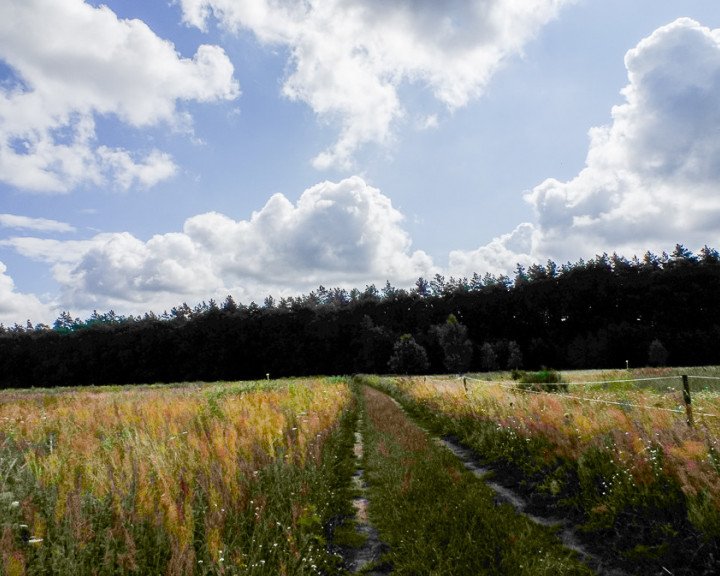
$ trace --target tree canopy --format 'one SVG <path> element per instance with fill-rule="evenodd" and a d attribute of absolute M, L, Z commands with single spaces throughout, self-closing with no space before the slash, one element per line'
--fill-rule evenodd
<path fill-rule="evenodd" d="M 603 254 L 577 263 L 519 266 L 514 283 L 508 277 L 474 274 L 471 279 L 437 276 L 431 280 L 419 279 L 412 289 L 396 288 L 388 282 L 380 291 L 372 284 L 363 290 L 320 287 L 309 294 L 279 299 L 267 297 L 262 305 L 238 303 L 230 295 L 219 305 L 212 300 L 190 307 L 186 302 L 159 315 L 149 311 L 142 317 L 121 317 L 114 312 L 94 313 L 84 321 L 64 311 L 51 328 L 45 324 L 0 326 L 0 386 L 13 387 L 137 383 L 206 380 L 231 380 L 319 374 L 380 373 L 387 371 L 396 344 L 406 333 L 426 352 L 427 366 L 414 368 L 421 372 L 458 372 L 497 368 L 597 368 L 654 363 L 697 365 L 720 364 L 720 299 L 716 298 L 720 277 L 719 252 L 705 246 L 697 256 L 678 244 L 670 255 L 646 253 L 642 259 Z"/>

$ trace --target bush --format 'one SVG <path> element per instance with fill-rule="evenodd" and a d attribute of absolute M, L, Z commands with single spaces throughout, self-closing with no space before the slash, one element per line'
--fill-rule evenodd
<path fill-rule="evenodd" d="M 569 392 L 567 383 L 562 377 L 560 373 L 554 370 L 543 367 L 539 372 L 521 373 L 518 387 L 523 390 L 532 390 L 550 392 Z"/>

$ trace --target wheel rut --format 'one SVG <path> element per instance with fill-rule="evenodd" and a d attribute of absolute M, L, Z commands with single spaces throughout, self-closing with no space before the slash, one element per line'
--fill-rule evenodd
<path fill-rule="evenodd" d="M 564 518 L 553 516 L 541 516 L 526 512 L 529 502 L 512 490 L 498 483 L 484 478 L 494 471 L 483 466 L 480 458 L 470 449 L 464 446 L 455 439 L 448 437 L 438 438 L 440 443 L 457 456 L 468 470 L 472 472 L 496 492 L 496 504 L 509 504 L 519 513 L 524 515 L 537 524 L 548 527 L 559 527 L 556 535 L 562 541 L 563 545 L 577 552 L 584 561 L 595 571 L 598 576 L 630 576 L 628 572 L 612 566 L 581 543 L 578 537 L 577 527 Z"/>
<path fill-rule="evenodd" d="M 358 421 L 355 433 L 354 456 L 356 460 L 356 468 L 352 478 L 353 487 L 358 495 L 352 500 L 355 511 L 353 530 L 365 541 L 359 546 L 352 546 L 336 545 L 343 560 L 343 564 L 346 570 L 353 575 L 370 566 L 374 566 L 369 570 L 364 570 L 362 574 L 381 576 L 391 574 L 392 566 L 381 563 L 381 557 L 389 551 L 389 546 L 380 540 L 377 530 L 368 520 L 368 510 L 369 500 L 367 496 L 368 485 L 364 478 L 364 471 L 362 467 L 362 459 L 364 450 L 363 437 L 361 432 L 362 426 L 362 415 Z"/>
<path fill-rule="evenodd" d="M 465 467 L 496 492 L 496 505 L 509 504 L 518 512 L 536 523 L 546 527 L 558 527 L 556 535 L 562 542 L 564 546 L 578 553 L 585 563 L 599 576 L 630 576 L 629 572 L 624 571 L 590 550 L 581 543 L 576 525 L 563 516 L 543 516 L 527 512 L 530 503 L 519 494 L 506 486 L 487 477 L 496 472 L 484 465 L 481 457 L 454 437 L 448 436 L 440 437 L 430 432 L 416 422 L 414 418 L 406 412 L 401 404 L 393 398 L 389 396 L 405 415 L 407 419 L 421 429 L 438 444 L 443 446 L 450 451 L 462 462 Z"/>
<path fill-rule="evenodd" d="M 600 576 L 629 576 L 629 574 L 590 550 L 579 540 L 577 527 L 564 517 L 539 515 L 528 510 L 530 502 L 521 495 L 499 481 L 487 477 L 494 471 L 485 465 L 480 457 L 466 446 L 462 445 L 456 438 L 438 436 L 429 432 L 417 423 L 392 396 L 384 394 L 400 409 L 407 423 L 423 432 L 428 441 L 443 447 L 454 455 L 462 465 L 480 479 L 496 493 L 494 501 L 497 506 L 510 505 L 518 513 L 535 523 L 548 528 L 554 528 L 555 535 L 565 547 L 576 552 L 579 558 L 593 571 Z M 390 550 L 388 544 L 382 541 L 368 514 L 369 498 L 369 488 L 363 468 L 364 439 L 362 433 L 365 418 L 369 417 L 367 413 L 362 413 L 356 425 L 354 450 L 356 468 L 352 479 L 356 495 L 353 502 L 355 514 L 350 522 L 355 533 L 364 538 L 363 544 L 356 546 L 334 545 L 343 559 L 343 566 L 351 574 L 387 575 L 393 573 L 393 565 L 388 562 L 382 563 L 384 557 Z"/>

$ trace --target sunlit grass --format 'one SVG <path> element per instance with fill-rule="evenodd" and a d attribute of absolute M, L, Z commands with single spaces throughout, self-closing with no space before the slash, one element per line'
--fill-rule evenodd
<path fill-rule="evenodd" d="M 494 422 L 525 437 L 541 437 L 551 442 L 552 455 L 577 460 L 589 446 L 598 446 L 610 451 L 615 459 L 630 471 L 638 482 L 646 481 L 652 458 L 651 447 L 658 446 L 663 450 L 667 472 L 681 482 L 684 491 L 694 495 L 706 488 L 720 508 L 720 480 L 713 460 L 707 458 L 718 446 L 720 433 L 720 395 L 706 392 L 694 395 L 693 404 L 695 427 L 688 426 L 683 396 L 676 377 L 675 386 L 663 394 L 654 389 L 628 389 L 623 382 L 617 387 L 610 384 L 593 387 L 571 386 L 568 394 L 531 393 L 519 390 L 511 381 L 495 381 L 492 385 L 471 381 L 466 391 L 461 379 L 398 379 L 398 386 L 417 400 L 427 403 L 448 414 L 473 417 Z M 606 373 L 565 373 L 570 382 L 595 381 L 589 378 L 608 379 L 618 374 Z M 614 441 L 608 446 L 608 436 Z"/>
<path fill-rule="evenodd" d="M 551 530 L 537 525 L 507 505 L 495 506 L 493 491 L 469 471 L 445 448 L 429 441 L 425 433 L 407 420 L 404 414 L 388 396 L 369 387 L 362 387 L 360 401 L 368 416 L 362 419 L 365 448 L 363 462 L 369 486 L 370 519 L 378 529 L 380 538 L 391 546 L 385 560 L 393 565 L 393 574 L 466 574 L 588 575 L 593 572 L 577 558 L 575 553 L 563 547 Z"/>
<path fill-rule="evenodd" d="M 319 465 L 323 444 L 352 398 L 345 382 L 317 379 L 232 383 L 0 392 L 0 508 L 6 512 L 11 503 L 14 522 L 0 521 L 0 530 L 12 530 L 0 545 L 6 572 L 19 561 L 24 567 L 44 547 L 58 544 L 47 539 L 67 528 L 79 550 L 90 546 L 97 538 L 97 521 L 92 519 L 92 505 L 110 516 L 104 523 L 127 557 L 127 570 L 133 569 L 142 544 L 129 532 L 144 524 L 161 532 L 167 540 L 167 573 L 192 573 L 195 562 L 212 563 L 221 574 L 228 568 L 228 525 L 250 507 L 255 484 L 271 463 L 303 469 L 309 460 Z M 197 558 L 199 534 L 206 539 L 200 548 L 208 550 L 208 559 Z M 312 512 L 299 504 L 294 522 Z M 245 565 L 238 555 L 233 564 Z"/>
<path fill-rule="evenodd" d="M 564 372 L 563 377 L 569 384 L 567 393 L 532 392 L 520 389 L 508 374 L 475 375 L 471 378 L 427 377 L 375 380 L 381 389 L 399 390 L 424 408 L 418 414 L 443 433 L 454 433 L 491 462 L 502 462 L 519 468 L 537 491 L 558 497 L 558 503 L 582 511 L 585 530 L 616 534 L 618 553 L 634 559 L 667 558 L 667 541 L 677 544 L 685 538 L 706 555 L 716 553 L 720 536 L 720 409 L 720 395 L 708 389 L 692 392 L 694 426 L 688 425 L 680 374 L 711 375 L 715 370 L 651 369 L 634 371 Z M 687 547 L 688 558 L 696 559 L 703 557 Z M 611 383 L 619 377 L 630 382 Z M 664 378 L 646 382 L 643 378 Z"/>

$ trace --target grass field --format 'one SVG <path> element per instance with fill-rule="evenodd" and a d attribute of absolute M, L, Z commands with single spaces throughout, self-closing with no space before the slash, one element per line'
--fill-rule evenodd
<path fill-rule="evenodd" d="M 221 384 L 9 392 L 0 393 L 0 552 L 5 574 L 135 574 L 276 573 L 316 573 L 329 562 L 322 545 L 322 523 L 347 504 L 331 501 L 336 470 L 322 468 L 321 454 L 353 396 L 343 378 Z"/>
<path fill-rule="evenodd" d="M 587 574 L 590 570 L 552 535 L 508 506 L 495 506 L 493 492 L 408 420 L 406 414 L 436 434 L 452 434 L 493 467 L 498 481 L 508 480 L 535 505 L 572 518 L 589 541 L 604 543 L 606 556 L 632 573 L 713 574 L 720 556 L 720 388 L 712 379 L 720 370 L 707 368 L 564 372 L 565 393 L 548 393 L 512 380 L 509 373 L 475 374 L 467 378 L 323 378 L 227 383 L 16 391 L 0 390 L 0 573 L 14 576 L 36 574 L 346 574 L 337 552 L 342 539 L 349 548 L 363 542 L 353 532 L 353 473 L 358 465 L 366 470 L 369 520 L 390 548 L 384 563 L 400 574 L 483 573 L 494 574 Z M 687 424 L 680 374 L 690 374 L 695 426 Z M 366 445 L 356 459 L 355 434 L 359 429 Z"/>
<path fill-rule="evenodd" d="M 409 576 L 414 575 L 543 575 L 590 576 L 593 571 L 579 559 L 574 551 L 564 547 L 552 529 L 540 526 L 508 505 L 496 505 L 494 491 L 469 471 L 445 448 L 427 437 L 426 433 L 410 422 L 390 397 L 371 387 L 362 386 L 358 395 L 362 416 L 362 432 L 365 444 L 363 463 L 369 485 L 370 519 L 377 527 L 381 539 L 390 545 L 386 560 L 393 568 L 392 574 Z"/>
<path fill-rule="evenodd" d="M 404 402 L 408 409 L 439 433 L 453 434 L 507 474 L 521 473 L 520 487 L 577 516 L 590 538 L 604 538 L 618 558 L 637 566 L 665 566 L 680 570 L 690 562 L 697 562 L 699 572 L 717 559 L 720 525 L 720 395 L 707 385 L 696 386 L 692 398 L 695 426 L 688 426 L 679 373 L 692 374 L 692 370 L 648 370 L 631 373 L 625 371 L 564 373 L 568 392 L 549 393 L 518 385 L 508 374 L 477 375 L 465 381 L 457 378 L 406 378 L 375 380 L 378 385 Z M 707 369 L 697 371 L 707 376 L 715 372 Z"/>

